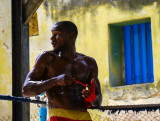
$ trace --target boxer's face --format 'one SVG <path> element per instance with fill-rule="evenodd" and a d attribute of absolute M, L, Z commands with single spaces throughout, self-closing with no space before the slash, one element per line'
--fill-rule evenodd
<path fill-rule="evenodd" d="M 70 33 L 67 33 L 66 30 L 65 30 L 59 25 L 55 25 L 52 30 L 51 32 L 52 32 L 51 42 L 52 46 L 54 49 L 52 50 L 56 51 L 60 51 L 66 48 L 69 43 L 69 37 Z"/>

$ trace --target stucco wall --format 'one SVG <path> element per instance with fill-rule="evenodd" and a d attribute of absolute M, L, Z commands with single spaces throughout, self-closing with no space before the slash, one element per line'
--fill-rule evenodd
<path fill-rule="evenodd" d="M 96 59 L 99 69 L 99 77 L 102 89 L 103 97 L 103 105 L 133 104 L 155 103 L 159 103 L 160 87 L 159 89 L 160 79 L 159 71 L 160 65 L 159 49 L 160 43 L 160 34 L 159 36 L 160 28 L 160 21 L 159 17 L 160 9 L 159 3 L 155 1 L 129 0 L 130 1 L 117 0 L 113 1 L 109 0 L 104 1 L 86 0 L 73 0 L 75 1 L 69 0 L 58 1 L 54 0 L 45 0 L 38 10 L 39 36 L 33 37 L 30 38 L 30 49 L 31 67 L 32 67 L 38 54 L 43 51 L 52 49 L 50 43 L 51 29 L 54 24 L 58 21 L 64 20 L 68 20 L 72 21 L 77 25 L 79 33 L 76 44 L 77 51 L 83 53 Z M 110 87 L 109 72 L 109 57 L 108 52 L 109 46 L 108 42 L 110 41 L 108 24 L 146 18 L 146 17 L 150 17 L 151 21 L 152 36 L 153 50 L 154 75 L 154 84 L 143 84 L 127 86 L 115 87 Z"/>
<path fill-rule="evenodd" d="M 11 44 L 11 0 L 1 0 L 0 3 L 0 94 L 5 95 L 12 95 L 12 60 L 11 56 L 12 57 L 11 53 L 12 49 Z M 1 101 L 0 99 L 0 119 L 2 119 L 2 116 L 6 115 L 6 119 L 10 114 L 10 119 L 12 116 L 12 106 L 10 101 Z"/>

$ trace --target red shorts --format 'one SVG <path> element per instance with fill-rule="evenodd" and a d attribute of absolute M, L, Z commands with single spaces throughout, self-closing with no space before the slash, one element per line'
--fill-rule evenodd
<path fill-rule="evenodd" d="M 50 118 L 50 121 L 93 121 L 91 120 L 75 120 L 62 117 L 58 117 L 54 116 Z"/>
<path fill-rule="evenodd" d="M 78 111 L 74 110 L 62 109 L 56 108 L 52 108 L 54 109 L 49 109 L 49 120 L 47 121 L 92 121 L 92 120 L 89 113 L 87 112 Z"/>

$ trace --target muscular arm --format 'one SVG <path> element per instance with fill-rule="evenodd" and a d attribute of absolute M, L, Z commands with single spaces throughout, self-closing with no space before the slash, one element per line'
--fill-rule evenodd
<path fill-rule="evenodd" d="M 95 98 L 94 102 L 91 103 L 93 107 L 94 106 L 100 106 L 102 102 L 102 97 L 100 83 L 98 77 L 98 69 L 97 64 L 95 60 L 91 58 L 89 62 L 90 68 L 90 74 L 88 80 L 87 84 L 88 83 L 89 85 L 92 79 L 94 80 L 95 87 L 95 91 L 96 99 Z"/>
<path fill-rule="evenodd" d="M 38 57 L 34 66 L 30 72 L 29 72 L 27 76 L 24 84 L 22 90 L 23 96 L 27 97 L 34 96 L 38 95 L 44 92 L 55 85 L 56 84 L 55 80 L 56 82 L 56 77 L 54 78 L 42 81 L 40 80 L 43 80 L 45 76 L 46 72 L 47 65 L 46 63 L 47 55 L 45 52 L 43 53 Z"/>
<path fill-rule="evenodd" d="M 57 78 L 55 76 L 54 78 L 42 81 L 35 81 L 34 79 L 34 81 L 30 78 L 29 77 L 30 75 L 27 76 L 27 77 L 24 85 L 22 91 L 24 97 L 29 97 L 38 95 L 42 93 L 56 85 Z"/>

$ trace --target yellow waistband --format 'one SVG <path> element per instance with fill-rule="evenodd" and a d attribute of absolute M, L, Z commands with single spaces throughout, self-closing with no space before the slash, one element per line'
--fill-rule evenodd
<path fill-rule="evenodd" d="M 56 108 L 52 108 L 54 109 L 49 109 L 48 113 L 49 111 L 49 117 L 57 116 L 62 117 L 63 117 L 74 120 L 91 120 L 90 114 L 87 112 L 78 111 L 74 110 L 62 109 Z"/>

